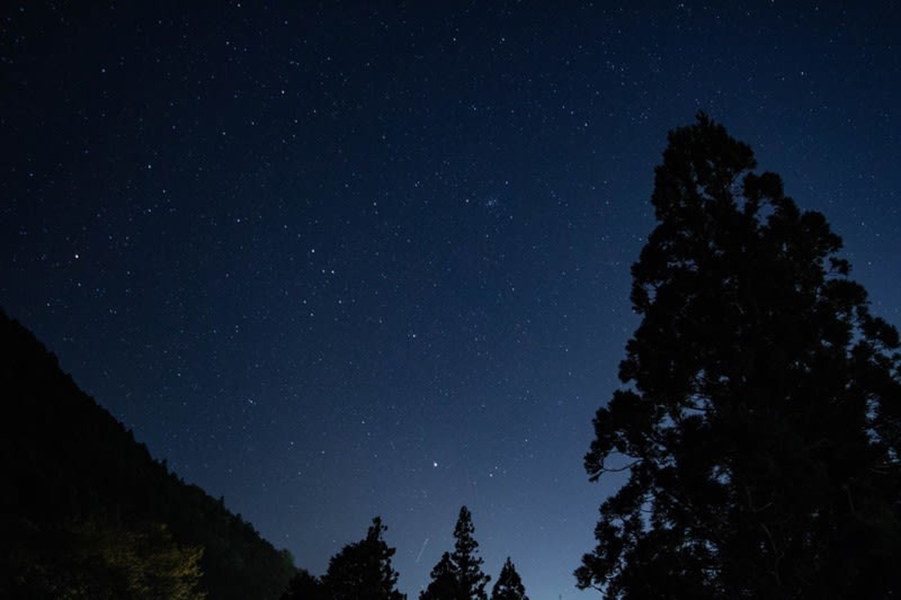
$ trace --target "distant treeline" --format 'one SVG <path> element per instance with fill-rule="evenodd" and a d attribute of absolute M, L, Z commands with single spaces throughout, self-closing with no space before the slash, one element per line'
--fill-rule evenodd
<path fill-rule="evenodd" d="M 282 600 L 403 600 L 407 597 L 396 589 L 398 574 L 392 567 L 391 559 L 395 552 L 381 537 L 386 528 L 376 516 L 363 541 L 347 545 L 330 560 L 326 574 L 320 579 L 302 570 L 292 580 Z M 419 600 L 489 600 L 486 587 L 491 578 L 482 571 L 483 560 L 478 554 L 478 544 L 474 536 L 474 527 L 470 511 L 463 505 L 454 530 L 454 551 L 444 553 L 431 572 L 431 580 L 427 588 L 420 593 Z M 512 561 L 508 557 L 491 592 L 490 600 L 529 600 L 520 577 Z"/>

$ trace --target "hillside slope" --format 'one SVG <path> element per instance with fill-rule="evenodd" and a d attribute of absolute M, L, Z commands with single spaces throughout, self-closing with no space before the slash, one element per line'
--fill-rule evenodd
<path fill-rule="evenodd" d="M 140 585 L 159 580 L 160 568 L 189 587 L 190 571 L 201 550 L 199 588 L 210 600 L 277 599 L 295 571 L 290 554 L 278 551 L 249 525 L 195 485 L 188 485 L 152 457 L 145 446 L 136 442 L 131 432 L 75 385 L 71 377 L 61 370 L 55 357 L 26 329 L 0 310 L 0 466 L 9 484 L 0 496 L 0 533 L 7 541 L 0 557 L 0 597 L 53 597 L 67 586 L 80 587 L 82 596 L 115 596 L 124 589 L 137 589 L 138 584 L 117 583 L 101 593 L 97 588 L 108 583 L 85 583 L 88 571 L 100 561 L 104 566 L 94 580 L 120 578 L 123 572 L 133 577 L 135 566 L 109 565 L 128 553 L 149 572 Z M 125 540 L 135 540 L 127 553 L 118 547 Z"/>

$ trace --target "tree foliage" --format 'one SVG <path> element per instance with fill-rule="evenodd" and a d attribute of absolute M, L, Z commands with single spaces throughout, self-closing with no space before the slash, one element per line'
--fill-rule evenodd
<path fill-rule="evenodd" d="M 329 600 L 403 600 L 404 596 L 396 589 L 398 574 L 392 567 L 391 558 L 397 550 L 389 547 L 382 537 L 386 527 L 382 525 L 380 517 L 376 517 L 363 540 L 346 546 L 330 560 L 328 569 L 321 582 Z"/>
<path fill-rule="evenodd" d="M 485 588 L 491 578 L 482 572 L 483 559 L 477 555 L 478 544 L 474 537 L 474 527 L 471 514 L 467 507 L 463 506 L 460 510 L 454 532 L 455 544 L 453 553 L 445 553 L 431 573 L 432 580 L 428 588 L 421 593 L 420 600 L 487 600 Z"/>
<path fill-rule="evenodd" d="M 176 600 L 203 600 L 206 596 L 199 588 L 202 573 L 199 564 L 202 548 L 177 546 L 164 525 L 147 524 L 125 528 L 90 522 L 50 527 L 40 526 L 21 520 L 4 520 L 3 536 L 8 548 L 2 560 L 4 579 L 0 585 L 0 596 L 7 598 L 59 598 L 92 600 L 113 599 L 153 600 L 161 598 Z"/>
<path fill-rule="evenodd" d="M 595 416 L 595 437 L 584 463 L 592 481 L 619 470 L 629 474 L 626 483 L 603 503 L 596 531 L 597 546 L 576 572 L 579 587 L 603 590 L 608 598 L 717 598 L 884 597 L 901 592 L 895 562 L 901 551 L 898 454 L 901 429 L 901 362 L 896 329 L 869 312 L 866 290 L 848 277 L 850 264 L 836 255 L 842 244 L 821 213 L 800 210 L 784 193 L 780 177 L 772 173 L 755 174 L 753 151 L 702 114 L 694 125 L 671 131 L 661 167 L 656 168 L 653 202 L 658 223 L 633 269 L 632 303 L 643 320 L 629 343 L 619 374 L 625 385 Z"/>
<path fill-rule="evenodd" d="M 510 557 L 507 557 L 491 595 L 491 600 L 530 600 L 525 593 L 525 589 L 520 577 Z"/>
<path fill-rule="evenodd" d="M 439 561 L 431 571 L 431 580 L 427 588 L 420 595 L 420 600 L 454 600 L 465 597 L 461 591 L 459 571 L 449 552 L 445 552 Z"/>
<path fill-rule="evenodd" d="M 300 569 L 290 581 L 287 589 L 282 596 L 280 600 L 327 600 L 327 596 L 320 580 L 304 569 Z"/>
<path fill-rule="evenodd" d="M 455 548 L 451 557 L 457 568 L 462 592 L 467 599 L 473 599 L 486 600 L 485 587 L 490 580 L 490 576 L 484 574 L 481 569 L 484 560 L 478 556 L 478 543 L 473 536 L 475 530 L 471 514 L 467 507 L 463 506 L 460 510 L 454 532 Z"/>
<path fill-rule="evenodd" d="M 83 391 L 60 368 L 57 361 L 30 332 L 0 310 L 0 406 L 4 415 L 0 422 L 0 465 L 8 483 L 0 497 L 0 537 L 7 542 L 1 557 L 0 597 L 10 597 L 3 585 L 16 585 L 23 575 L 24 563 L 17 559 L 39 547 L 50 548 L 55 543 L 101 544 L 103 537 L 75 534 L 79 527 L 96 526 L 101 531 L 146 532 L 147 523 L 165 524 L 175 548 L 204 550 L 198 559 L 201 590 L 217 600 L 242 600 L 249 597 L 272 600 L 279 598 L 295 570 L 290 554 L 278 551 L 251 526 L 197 486 L 186 484 L 162 463 L 153 459 L 145 446 L 136 442 L 132 433 Z M 14 537 L 1 535 L 7 530 L 23 533 Z"/>

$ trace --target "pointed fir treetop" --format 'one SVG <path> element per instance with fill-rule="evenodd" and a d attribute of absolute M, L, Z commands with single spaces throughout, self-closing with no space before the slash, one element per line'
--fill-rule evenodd
<path fill-rule="evenodd" d="M 479 600 L 487 600 L 485 588 L 491 577 L 484 574 L 481 569 L 484 560 L 477 555 L 478 544 L 474 537 L 474 527 L 471 514 L 467 507 L 463 506 L 460 510 L 454 532 L 455 548 L 451 557 L 458 570 L 460 584 L 466 599 Z"/>
<path fill-rule="evenodd" d="M 474 538 L 474 527 L 471 514 L 466 506 L 462 506 L 456 523 L 454 532 L 455 544 L 454 558 L 459 565 L 461 556 L 472 557 L 479 565 L 483 562 L 481 558 L 475 560 L 474 555 L 478 548 L 478 544 Z"/>
<path fill-rule="evenodd" d="M 470 511 L 464 505 L 460 510 L 454 532 L 455 546 L 453 553 L 445 553 L 433 569 L 431 573 L 432 580 L 427 589 L 420 596 L 420 600 L 487 600 L 485 587 L 491 579 L 480 570 L 484 559 L 477 556 L 478 544 L 474 538 L 474 528 Z"/>
<path fill-rule="evenodd" d="M 520 577 L 510 557 L 507 557 L 491 595 L 491 600 L 530 600 L 525 593 L 525 589 Z"/>

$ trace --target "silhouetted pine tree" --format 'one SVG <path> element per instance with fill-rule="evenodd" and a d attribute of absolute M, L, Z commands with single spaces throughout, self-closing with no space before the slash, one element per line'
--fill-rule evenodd
<path fill-rule="evenodd" d="M 455 548 L 452 554 L 445 553 L 432 572 L 432 581 L 428 588 L 420 594 L 420 600 L 487 600 L 485 587 L 491 579 L 480 570 L 484 559 L 477 556 L 478 544 L 473 536 L 474 530 L 471 514 L 467 507 L 463 506 L 460 511 L 454 532 Z"/>
<path fill-rule="evenodd" d="M 598 544 L 576 572 L 579 588 L 597 587 L 609 598 L 885 598 L 901 593 L 896 557 L 901 556 L 901 472 L 898 461 L 901 426 L 901 362 L 897 330 L 869 312 L 865 288 L 848 279 L 849 263 L 835 256 L 842 244 L 819 212 L 801 212 L 784 192 L 777 174 L 749 172 L 756 166 L 752 151 L 702 114 L 694 125 L 671 132 L 661 167 L 657 167 L 653 202 L 658 223 L 633 270 L 632 302 L 643 320 L 628 345 L 619 378 L 632 387 L 616 391 L 594 420 L 596 438 L 584 460 L 592 481 L 615 471 L 627 471 L 629 480 L 603 504 L 595 533 Z"/>
<path fill-rule="evenodd" d="M 503 566 L 497 581 L 492 591 L 491 600 L 530 600 L 525 593 L 525 589 L 520 577 L 514 566 L 509 556 Z"/>
<path fill-rule="evenodd" d="M 427 588 L 420 595 L 420 600 L 454 600 L 463 597 L 460 591 L 460 580 L 458 570 L 451 557 L 450 553 L 445 552 L 442 557 L 431 572 L 431 581 Z"/>
<path fill-rule="evenodd" d="M 396 589 L 398 573 L 392 568 L 391 558 L 396 552 L 395 548 L 390 548 L 382 538 L 382 534 L 387 528 L 382 525 L 380 517 L 375 517 L 368 531 L 366 538 L 359 542 L 347 545 L 338 554 L 331 558 L 327 572 L 322 579 L 322 584 L 330 600 L 404 600 L 405 596 Z"/>
<path fill-rule="evenodd" d="M 467 507 L 463 506 L 460 510 L 454 533 L 455 541 L 455 548 L 451 557 L 458 570 L 461 591 L 465 600 L 487 600 L 485 589 L 486 584 L 490 581 L 490 577 L 484 574 L 481 569 L 483 559 L 477 556 L 478 544 L 473 536 L 474 532 L 474 527 L 471 514 Z"/>

